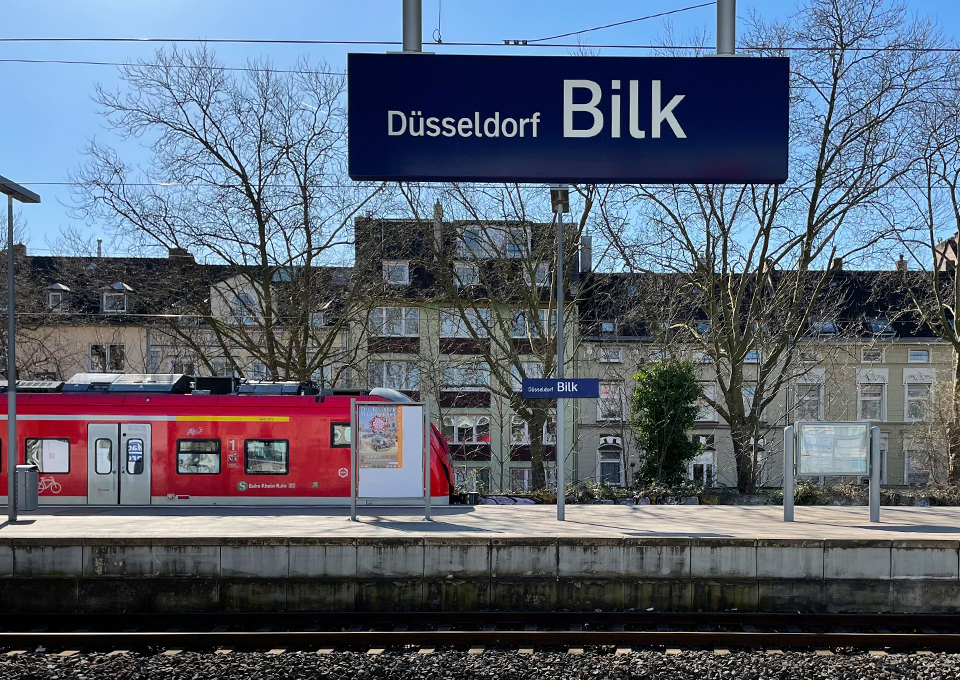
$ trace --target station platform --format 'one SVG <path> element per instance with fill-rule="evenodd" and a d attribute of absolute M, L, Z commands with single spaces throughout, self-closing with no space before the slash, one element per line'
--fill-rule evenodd
<path fill-rule="evenodd" d="M 556 522 L 556 506 L 454 506 L 434 508 L 434 522 L 423 521 L 421 508 L 362 508 L 358 522 L 351 522 L 347 508 L 132 508 L 48 507 L 23 515 L 17 524 L 0 524 L 0 611 L 425 611 L 603 609 L 671 611 L 960 612 L 960 508 L 882 507 L 880 524 L 870 524 L 866 507 L 796 507 L 796 522 L 784 524 L 780 506 L 568 506 L 566 522 Z"/>

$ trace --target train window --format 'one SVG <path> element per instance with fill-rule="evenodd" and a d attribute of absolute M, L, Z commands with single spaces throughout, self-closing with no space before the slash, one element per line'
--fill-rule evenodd
<path fill-rule="evenodd" d="M 288 473 L 289 465 L 289 446 L 287 440 L 245 440 L 245 474 L 273 474 L 282 475 Z"/>
<path fill-rule="evenodd" d="M 336 422 L 331 422 L 331 447 L 336 448 L 348 448 L 351 444 L 351 427 L 350 423 Z"/>
<path fill-rule="evenodd" d="M 142 439 L 130 439 L 127 441 L 126 454 L 126 469 L 128 474 L 135 475 L 139 475 L 143 473 L 144 469 L 144 448 Z"/>
<path fill-rule="evenodd" d="M 177 441 L 177 474 L 219 474 L 221 470 L 221 443 L 219 439 L 190 439 Z"/>
<path fill-rule="evenodd" d="M 25 440 L 25 460 L 27 464 L 33 464 L 38 466 L 40 473 L 70 473 L 69 439 L 46 439 L 30 438 Z"/>
<path fill-rule="evenodd" d="M 104 475 L 112 473 L 114 469 L 113 464 L 113 455 L 112 440 L 104 438 L 95 440 L 95 473 Z"/>

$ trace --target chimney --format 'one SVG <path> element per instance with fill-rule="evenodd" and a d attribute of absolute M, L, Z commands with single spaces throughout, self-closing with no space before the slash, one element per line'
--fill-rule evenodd
<path fill-rule="evenodd" d="M 899 259 L 896 263 L 896 271 L 908 271 L 908 264 L 903 255 L 904 254 L 900 254 Z"/>
<path fill-rule="evenodd" d="M 176 247 L 170 247 L 168 250 L 168 259 L 181 259 L 185 260 L 194 261 L 194 257 L 187 249 Z"/>
<path fill-rule="evenodd" d="M 19 243 L 18 244 L 14 244 L 13 248 L 14 258 L 25 258 L 27 254 L 27 248 L 25 244 Z"/>
<path fill-rule="evenodd" d="M 442 205 L 439 201 L 436 201 L 433 209 L 433 242 L 432 247 L 434 250 L 433 260 L 438 262 L 438 255 L 442 248 L 442 228 L 444 216 Z"/>
<path fill-rule="evenodd" d="M 588 235 L 584 235 L 581 239 L 580 256 L 580 272 L 592 272 L 592 236 Z"/>
<path fill-rule="evenodd" d="M 837 271 L 841 271 L 843 265 L 842 258 L 835 257 L 831 259 L 830 265 L 830 269 Z"/>
<path fill-rule="evenodd" d="M 103 239 L 98 237 L 97 242 L 97 256 L 98 258 L 102 257 L 102 245 Z"/>

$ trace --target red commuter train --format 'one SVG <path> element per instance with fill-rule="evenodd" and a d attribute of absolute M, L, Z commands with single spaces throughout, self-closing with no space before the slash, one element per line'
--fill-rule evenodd
<path fill-rule="evenodd" d="M 62 384 L 18 383 L 17 410 L 17 462 L 36 464 L 40 470 L 40 504 L 132 505 L 313 505 L 350 503 L 350 405 L 354 400 L 382 402 L 410 400 L 400 393 L 384 389 L 349 394 L 312 390 L 296 383 L 252 383 L 236 385 L 229 394 L 193 389 L 204 381 L 186 376 L 81 374 Z M 432 503 L 447 504 L 453 486 L 449 450 L 439 431 L 433 425 L 430 439 Z M 0 492 L 7 492 L 7 432 L 4 426 L 0 430 Z M 423 503 L 422 499 L 377 498 L 360 503 Z M 0 395 L 0 418 L 6 420 L 7 400 Z"/>

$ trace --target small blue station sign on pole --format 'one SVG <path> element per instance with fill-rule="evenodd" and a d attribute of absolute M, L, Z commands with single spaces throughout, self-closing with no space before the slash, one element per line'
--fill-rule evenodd
<path fill-rule="evenodd" d="M 523 379 L 522 384 L 522 397 L 529 398 L 555 399 L 560 398 L 568 399 L 585 398 L 599 398 L 599 378 L 559 378 L 557 379 Z"/>

